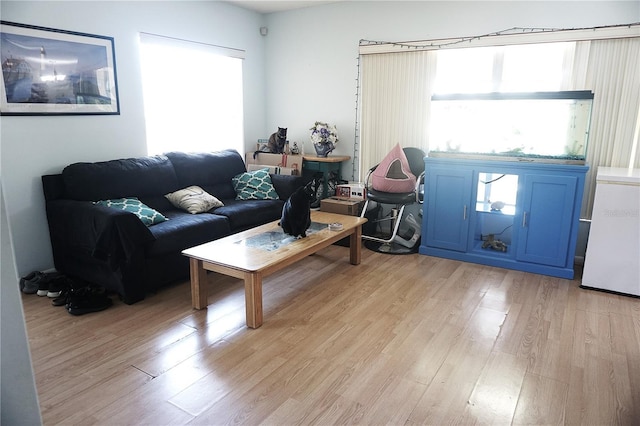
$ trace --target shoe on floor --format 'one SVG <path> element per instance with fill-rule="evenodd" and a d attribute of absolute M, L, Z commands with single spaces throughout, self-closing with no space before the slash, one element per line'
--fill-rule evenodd
<path fill-rule="evenodd" d="M 52 298 L 52 306 L 65 306 L 69 304 L 73 296 L 76 296 L 81 293 L 85 291 L 89 291 L 89 288 L 87 284 L 65 276 L 63 284 L 60 286 L 61 290 L 57 297 Z M 51 291 L 52 294 L 56 292 Z"/>
<path fill-rule="evenodd" d="M 49 283 L 48 290 L 46 296 L 50 298 L 56 298 L 61 296 L 62 292 L 68 288 L 70 284 L 68 279 L 65 275 L 61 275 L 51 279 Z"/>
<path fill-rule="evenodd" d="M 69 301 L 69 289 L 63 289 L 60 294 L 51 301 L 53 306 L 62 306 L 66 305 Z"/>
<path fill-rule="evenodd" d="M 71 291 L 68 304 L 66 305 L 69 313 L 73 315 L 81 315 L 93 312 L 101 311 L 110 307 L 113 303 L 111 299 L 106 294 L 103 289 L 86 287 L 75 291 Z"/>
<path fill-rule="evenodd" d="M 34 294 L 38 292 L 39 286 L 39 281 L 43 278 L 45 274 L 38 271 L 34 271 L 23 277 L 20 280 L 20 288 L 23 293 L 28 294 Z"/>
<path fill-rule="evenodd" d="M 65 276 L 59 272 L 51 272 L 42 275 L 44 276 L 39 280 L 38 285 L 37 296 L 48 296 L 49 292 L 49 286 L 54 287 L 52 294 L 58 293 L 61 289 L 58 289 L 58 284 L 53 284 Z M 48 297 L 58 297 L 59 293 L 57 295 Z"/>

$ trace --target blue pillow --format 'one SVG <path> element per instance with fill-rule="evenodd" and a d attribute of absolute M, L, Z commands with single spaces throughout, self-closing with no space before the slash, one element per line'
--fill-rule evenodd
<path fill-rule="evenodd" d="M 235 200 L 243 200 L 260 199 L 275 200 L 279 198 L 270 178 L 269 169 L 265 167 L 265 169 L 242 173 L 237 175 L 232 178 L 232 182 L 237 195 Z"/>
<path fill-rule="evenodd" d="M 136 198 L 120 198 L 118 199 L 111 199 L 94 202 L 96 204 L 130 212 L 135 214 L 146 226 L 149 226 L 169 220 L 159 212 L 149 207 Z"/>

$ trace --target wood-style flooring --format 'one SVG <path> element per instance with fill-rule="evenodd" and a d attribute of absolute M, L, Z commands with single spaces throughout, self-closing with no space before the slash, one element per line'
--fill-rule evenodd
<path fill-rule="evenodd" d="M 192 310 L 188 281 L 167 288 L 130 307 L 117 300 L 106 311 L 74 317 L 42 296 L 22 295 L 35 375 L 44 424 L 113 425 L 213 425 L 234 423 L 250 425 L 407 424 L 495 424 L 640 425 L 640 299 L 580 289 L 579 282 L 419 255 L 392 256 L 363 249 L 361 265 L 349 265 L 348 248 L 334 245 L 264 280 L 264 325 L 256 331 L 245 327 L 244 290 L 240 280 L 209 273 L 208 310 Z"/>

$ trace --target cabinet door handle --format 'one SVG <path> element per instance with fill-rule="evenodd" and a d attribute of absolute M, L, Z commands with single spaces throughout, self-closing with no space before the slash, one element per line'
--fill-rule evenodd
<path fill-rule="evenodd" d="M 464 205 L 463 214 L 463 220 L 466 221 L 467 219 L 467 205 Z"/>
<path fill-rule="evenodd" d="M 523 212 L 523 214 L 522 227 L 526 227 L 527 225 L 527 212 Z"/>

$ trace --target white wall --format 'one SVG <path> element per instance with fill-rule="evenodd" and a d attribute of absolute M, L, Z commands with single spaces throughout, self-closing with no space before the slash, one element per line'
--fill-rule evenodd
<path fill-rule="evenodd" d="M 11 234 L 9 230 L 1 180 L 0 183 L 0 260 L 2 267 L 0 271 L 0 339 L 0 424 L 9 425 L 25 425 L 34 426 L 42 423 L 31 362 L 31 358 L 27 339 L 25 323 L 21 320 L 24 316 L 19 289 L 15 284 L 18 278 L 14 260 Z"/>
<path fill-rule="evenodd" d="M 337 125 L 340 141 L 335 153 L 352 156 L 355 131 L 357 61 L 359 40 L 402 41 L 481 35 L 516 27 L 573 28 L 620 24 L 640 21 L 640 1 L 590 1 L 544 2 L 538 1 L 458 2 L 417 1 L 403 2 L 356 1 L 337 3 L 267 15 L 267 91 L 266 122 L 269 129 L 288 126 L 288 140 L 304 142 L 306 152 L 314 151 L 308 137 L 308 129 L 316 120 L 327 121 Z M 351 180 L 352 167 L 348 163 L 343 169 L 343 178 Z"/>
<path fill-rule="evenodd" d="M 265 38 L 258 32 L 264 21 L 264 16 L 221 2 L 184 1 L 132 2 L 108 1 L 1 1 L 0 17 L 6 21 L 114 37 L 121 114 L 116 116 L 97 116 L 1 117 L 1 156 L 0 169 L 7 203 L 8 217 L 13 236 L 18 273 L 22 276 L 33 270 L 43 270 L 53 267 L 40 175 L 60 172 L 64 166 L 77 161 L 97 161 L 146 155 L 146 150 L 141 80 L 138 58 L 138 35 L 141 31 L 242 49 L 246 51 L 244 66 L 245 114 L 245 138 L 254 146 L 257 139 L 264 136 L 264 50 Z M 215 139 L 215 128 L 210 136 Z"/>

